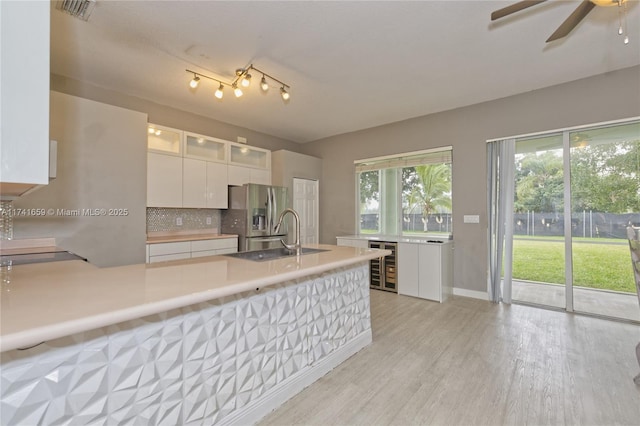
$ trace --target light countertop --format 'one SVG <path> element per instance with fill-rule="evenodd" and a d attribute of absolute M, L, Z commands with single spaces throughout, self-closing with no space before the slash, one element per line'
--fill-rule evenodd
<path fill-rule="evenodd" d="M 440 234 L 427 235 L 423 236 L 405 236 L 374 234 L 361 234 L 359 235 L 353 235 L 337 236 L 337 238 L 353 239 L 375 241 L 382 241 L 406 243 L 425 244 L 435 244 L 450 243 L 454 242 L 447 236 L 444 236 Z"/>
<path fill-rule="evenodd" d="M 319 245 L 314 247 L 323 248 L 329 251 L 262 262 L 256 262 L 224 256 L 214 256 L 148 264 L 141 264 L 101 269 L 82 261 L 66 261 L 15 266 L 1 270 L 3 284 L 0 294 L 0 322 L 0 351 L 31 346 L 47 340 L 89 330 L 255 289 L 319 273 L 386 255 L 391 252 L 359 248 Z"/>

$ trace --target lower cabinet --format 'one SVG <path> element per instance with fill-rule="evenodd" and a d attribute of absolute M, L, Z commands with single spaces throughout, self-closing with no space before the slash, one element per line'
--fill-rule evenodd
<path fill-rule="evenodd" d="M 200 240 L 147 244 L 147 263 L 152 263 L 164 261 L 185 259 L 231 253 L 237 252 L 238 242 L 237 237 L 231 238 L 221 238 L 205 240 Z"/>
<path fill-rule="evenodd" d="M 338 246 L 347 246 L 363 248 L 367 248 L 369 247 L 368 242 L 369 244 L 369 241 L 365 239 L 354 238 L 342 237 L 336 237 Z"/>
<path fill-rule="evenodd" d="M 398 279 L 398 293 L 404 295 L 442 302 L 452 293 L 453 281 L 453 243 L 431 244 L 398 243 L 398 265 L 397 269 Z"/>

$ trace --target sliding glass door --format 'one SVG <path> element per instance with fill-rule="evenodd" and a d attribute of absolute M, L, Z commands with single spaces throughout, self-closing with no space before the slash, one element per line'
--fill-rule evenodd
<path fill-rule="evenodd" d="M 512 299 L 516 301 L 629 320 L 640 321 L 640 314 L 626 236 L 626 226 L 631 225 L 640 226 L 640 123 L 633 122 L 566 131 L 534 137 L 516 139 L 515 169 L 514 173 L 513 232 L 505 237 L 513 242 L 512 263 Z"/>
<path fill-rule="evenodd" d="M 640 312 L 628 245 L 626 227 L 631 224 L 640 225 L 640 123 L 626 124 L 569 132 L 571 187 L 571 235 L 573 306 L 575 311 L 633 320 L 640 320 Z"/>
<path fill-rule="evenodd" d="M 515 151 L 515 178 L 513 242 L 512 281 L 512 299 L 521 302 L 564 308 L 566 304 L 564 230 L 562 219 L 564 204 L 563 139 L 562 133 L 516 140 Z"/>

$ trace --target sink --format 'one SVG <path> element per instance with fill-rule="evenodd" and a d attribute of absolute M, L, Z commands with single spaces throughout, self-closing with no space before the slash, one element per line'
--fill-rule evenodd
<path fill-rule="evenodd" d="M 291 251 L 283 247 L 279 248 L 269 249 L 225 254 L 225 256 L 254 261 L 265 261 L 288 257 L 296 256 L 295 251 Z M 329 251 L 326 249 L 308 248 L 302 247 L 302 255 Z"/>

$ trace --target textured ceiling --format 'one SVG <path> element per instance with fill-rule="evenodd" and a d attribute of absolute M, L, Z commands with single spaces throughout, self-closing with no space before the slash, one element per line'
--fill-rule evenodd
<path fill-rule="evenodd" d="M 640 6 L 637 1 L 629 1 L 628 28 L 631 43 L 625 46 L 617 33 L 618 16 L 617 7 L 596 7 L 567 38 L 545 45 L 545 40 L 576 7 L 580 1 L 549 1 L 492 24 L 489 13 L 512 2 L 480 1 L 307 2 L 177 1 L 98 1 L 88 23 L 52 8 L 51 66 L 54 73 L 300 143 L 499 98 L 640 64 Z M 221 102 L 212 96 L 217 84 L 203 79 L 198 90 L 189 90 L 187 68 L 230 82 L 236 69 L 252 64 L 290 85 L 291 100 L 285 105 L 274 85 L 267 94 L 261 93 L 256 83 L 237 100 L 228 88 Z"/>

